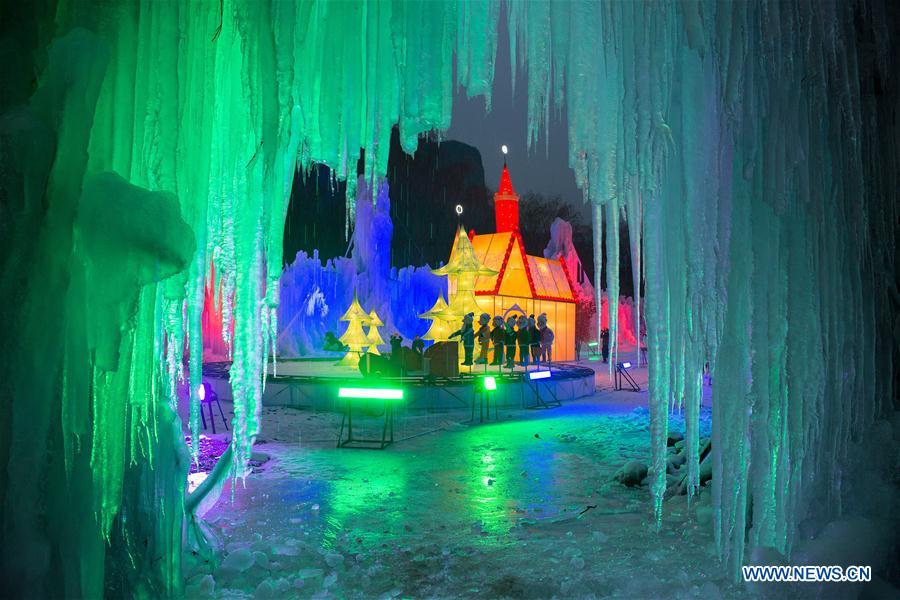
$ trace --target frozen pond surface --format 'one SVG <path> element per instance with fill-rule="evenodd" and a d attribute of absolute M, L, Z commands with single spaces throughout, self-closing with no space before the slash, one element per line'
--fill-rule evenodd
<path fill-rule="evenodd" d="M 412 436 L 383 451 L 334 448 L 337 415 L 271 408 L 264 413 L 263 429 L 270 434 L 256 449 L 270 458 L 233 491 L 227 486 L 220 503 L 206 517 L 225 549 L 221 565 L 193 564 L 186 569 L 189 597 L 476 597 L 550 598 L 555 597 L 733 597 L 739 594 L 722 575 L 714 556 L 708 492 L 689 510 L 683 496 L 667 501 L 661 531 L 654 531 L 647 488 L 628 488 L 610 479 L 627 460 L 647 461 L 649 441 L 646 393 L 612 392 L 604 374 L 597 382 L 607 390 L 548 411 L 500 410 L 500 422 L 467 424 L 468 412 L 402 416 L 401 429 Z M 709 408 L 704 408 L 704 436 L 709 430 Z M 672 429 L 681 430 L 680 418 L 673 417 Z"/>

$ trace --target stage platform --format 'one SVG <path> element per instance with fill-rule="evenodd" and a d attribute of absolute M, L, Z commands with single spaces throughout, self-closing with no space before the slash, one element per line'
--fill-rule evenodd
<path fill-rule="evenodd" d="M 335 365 L 338 358 L 318 357 L 295 359 L 279 359 L 274 370 L 270 361 L 263 399 L 263 406 L 285 406 L 318 410 L 341 410 L 343 405 L 337 397 L 339 387 L 402 387 L 405 392 L 405 405 L 408 410 L 451 410 L 471 407 L 482 387 L 483 378 L 489 375 L 495 378 L 497 386 L 494 396 L 499 407 L 541 408 L 557 402 L 563 402 L 593 394 L 595 390 L 595 372 L 587 367 L 570 363 L 555 363 L 524 368 L 518 366 L 511 370 L 494 366 L 477 365 L 470 368 L 462 367 L 459 377 L 437 377 L 414 372 L 404 377 L 363 377 L 359 370 Z M 228 376 L 230 362 L 204 363 L 204 379 L 214 388 L 220 399 L 231 401 L 231 392 Z M 531 380 L 530 373 L 549 370 L 550 376 Z"/>

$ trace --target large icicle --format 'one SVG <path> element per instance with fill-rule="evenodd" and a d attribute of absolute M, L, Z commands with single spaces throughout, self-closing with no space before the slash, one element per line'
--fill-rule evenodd
<path fill-rule="evenodd" d="M 600 203 L 591 205 L 592 213 L 593 241 L 594 273 L 594 281 L 600 283 L 603 265 L 603 207 Z M 595 301 L 597 309 L 597 340 L 601 340 L 602 325 L 601 312 L 602 308 L 603 292 L 599 283 L 594 287 L 595 295 Z"/>
<path fill-rule="evenodd" d="M 607 259 L 606 278 L 606 285 L 608 309 L 609 345 L 609 371 L 611 375 L 617 362 L 618 328 L 619 296 L 619 267 L 620 262 L 619 243 L 619 204 L 617 198 L 612 198 L 606 204 L 606 255 Z"/>
<path fill-rule="evenodd" d="M 666 487 L 666 442 L 668 431 L 668 412 L 670 395 L 669 362 L 657 358 L 666 354 L 668 343 L 667 308 L 668 300 L 664 282 L 665 258 L 662 247 L 662 230 L 663 206 L 659 198 L 655 198 L 646 206 L 644 239 L 645 245 L 647 298 L 646 302 L 648 354 L 650 358 L 648 381 L 651 425 L 650 437 L 651 457 L 649 473 L 651 494 L 653 499 L 653 512 L 657 526 L 661 524 L 663 495 Z"/>
<path fill-rule="evenodd" d="M 374 182 L 386 172 L 391 128 L 398 124 L 403 149 L 414 151 L 421 133 L 448 128 L 454 82 L 472 94 L 489 94 L 497 44 L 507 42 L 527 76 L 529 141 L 537 140 L 552 105 L 567 109 L 570 166 L 593 211 L 597 293 L 605 242 L 611 325 L 616 325 L 618 222 L 623 206 L 629 229 L 636 296 L 645 271 L 646 299 L 634 303 L 646 316 L 649 351 L 653 514 L 661 523 L 668 408 L 685 406 L 690 494 L 698 492 L 697 429 L 702 368 L 708 364 L 714 381 L 713 468 L 714 523 L 720 552 L 736 576 L 747 539 L 790 555 L 801 520 L 837 518 L 846 511 L 852 442 L 893 409 L 895 342 L 898 157 L 897 84 L 890 64 L 894 13 L 886 0 L 717 2 L 507 2 L 510 40 L 497 40 L 500 2 L 279 2 L 244 0 L 119 3 L 63 0 L 53 7 L 38 2 L 21 42 L 25 59 L 3 95 L 4 188 L 13 196 L 4 215 L 1 337 L 31 345 L 4 365 L 0 448 L 3 539 L 24 543 L 4 562 L 30 594 L 79 596 L 132 595 L 135 580 L 146 595 L 177 596 L 180 592 L 179 553 L 186 458 L 174 407 L 176 382 L 191 382 L 191 429 L 197 441 L 203 289 L 221 290 L 223 325 L 231 355 L 236 418 L 230 468 L 222 467 L 202 494 L 219 489 L 219 477 L 242 474 L 260 424 L 259 409 L 267 357 L 274 353 L 283 220 L 293 169 L 322 161 L 348 182 L 348 214 L 352 220 L 357 161 L 363 151 L 364 181 Z M 101 183 L 132 201 L 149 198 L 166 214 L 142 228 L 120 226 L 121 261 L 137 273 L 107 289 L 106 312 L 92 311 L 105 253 L 91 245 L 108 237 L 78 212 L 109 201 L 91 189 Z M 57 529 L 42 528 L 45 512 L 67 508 L 56 495 L 65 485 L 78 516 Z M 50 555 L 68 565 L 60 577 L 47 577 L 51 569 Z M 62 483 L 47 489 L 35 472 Z"/>
<path fill-rule="evenodd" d="M 636 181 L 633 177 L 626 180 L 625 185 L 626 200 L 625 205 L 625 211 L 629 237 L 629 246 L 632 269 L 632 274 L 634 317 L 634 327 L 636 343 L 635 350 L 634 364 L 641 364 L 641 348 L 644 342 L 642 338 L 642 319 L 641 284 L 643 279 L 642 246 L 643 217 L 642 213 L 641 196 L 636 187 Z"/>

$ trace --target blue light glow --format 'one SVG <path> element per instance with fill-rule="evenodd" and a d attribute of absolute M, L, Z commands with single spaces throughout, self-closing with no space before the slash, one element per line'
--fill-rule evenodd
<path fill-rule="evenodd" d="M 548 379 L 551 377 L 551 373 L 550 369 L 545 371 L 534 371 L 529 373 L 529 378 L 532 380 Z"/>

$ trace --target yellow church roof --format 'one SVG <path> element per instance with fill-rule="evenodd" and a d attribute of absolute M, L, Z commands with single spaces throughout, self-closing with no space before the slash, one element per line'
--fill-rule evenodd
<path fill-rule="evenodd" d="M 479 275 L 476 279 L 475 294 L 480 295 L 515 295 L 555 301 L 575 302 L 575 298 L 564 263 L 559 260 L 526 255 L 520 234 L 516 231 L 477 235 L 472 238 L 471 244 L 476 256 L 486 268 L 496 272 L 496 275 Z"/>

